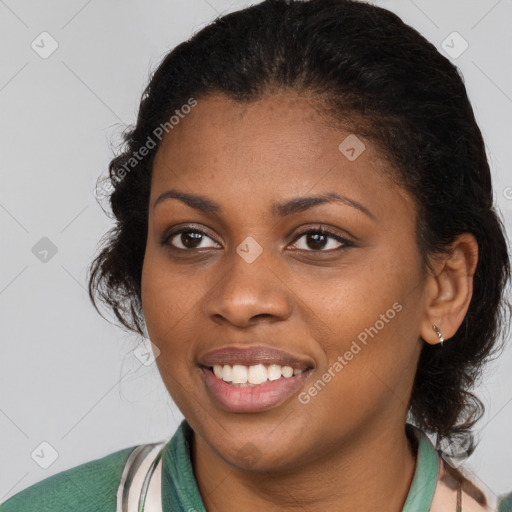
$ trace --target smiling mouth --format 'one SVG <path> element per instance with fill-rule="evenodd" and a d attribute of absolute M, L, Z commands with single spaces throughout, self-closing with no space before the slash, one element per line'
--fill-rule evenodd
<path fill-rule="evenodd" d="M 299 375 L 310 370 L 310 367 L 298 368 L 293 368 L 290 366 L 284 366 L 277 364 L 263 365 L 265 364 L 258 364 L 249 366 L 236 364 L 235 365 L 223 364 L 216 364 L 208 368 L 215 376 L 218 379 L 235 387 L 252 387 L 259 386 L 266 383 L 290 378 Z"/>

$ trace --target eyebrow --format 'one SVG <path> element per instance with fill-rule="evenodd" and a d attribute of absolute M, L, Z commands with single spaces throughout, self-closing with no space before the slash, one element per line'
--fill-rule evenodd
<path fill-rule="evenodd" d="M 271 208 L 272 212 L 275 217 L 284 217 L 295 213 L 299 213 L 315 206 L 331 202 L 337 202 L 356 209 L 360 211 L 375 221 L 375 216 L 364 206 L 360 203 L 345 196 L 332 192 L 320 195 L 299 197 L 286 201 L 273 203 Z M 217 215 L 223 211 L 221 205 L 203 196 L 181 192 L 174 189 L 170 189 L 159 196 L 154 202 L 153 209 L 159 204 L 168 199 L 176 199 L 182 202 L 188 206 L 206 214 Z"/>

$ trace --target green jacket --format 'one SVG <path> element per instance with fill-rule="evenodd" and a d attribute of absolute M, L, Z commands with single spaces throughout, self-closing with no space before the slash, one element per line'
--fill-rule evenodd
<path fill-rule="evenodd" d="M 0 505 L 0 512 L 115 512 L 120 510 L 117 504 L 117 495 L 126 462 L 136 447 L 129 447 L 106 456 L 61 472 L 37 483 L 16 494 Z M 190 453 L 192 431 L 185 419 L 170 440 L 162 443 L 161 456 L 161 493 L 158 497 L 163 512 L 206 512 L 193 472 Z M 442 465 L 438 454 L 428 438 L 419 429 L 414 429 L 418 444 L 418 460 L 412 484 L 402 512 L 433 512 L 438 510 L 448 512 L 452 507 L 446 508 L 440 500 L 440 488 Z M 512 493 L 500 501 L 499 512 L 512 512 Z"/>

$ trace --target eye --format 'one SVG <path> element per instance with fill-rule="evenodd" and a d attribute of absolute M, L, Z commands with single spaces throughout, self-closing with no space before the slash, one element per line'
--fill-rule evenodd
<path fill-rule="evenodd" d="M 313 229 L 300 233 L 293 245 L 300 245 L 295 249 L 311 252 L 330 252 L 336 250 L 355 246 L 352 242 L 324 228 L 321 227 Z M 304 239 L 304 243 L 298 244 L 301 239 Z"/>
<path fill-rule="evenodd" d="M 186 227 L 173 232 L 165 236 L 162 241 L 162 245 L 171 246 L 169 248 L 185 250 L 207 248 L 216 247 L 220 247 L 206 232 L 200 229 L 191 227 Z M 213 245 L 202 246 L 200 245 L 207 240 L 213 241 Z"/>
<path fill-rule="evenodd" d="M 297 250 L 301 250 L 309 252 L 330 252 L 355 246 L 351 241 L 322 227 L 300 232 L 291 247 Z M 217 248 L 221 247 L 205 230 L 190 226 L 186 226 L 179 229 L 175 230 L 163 237 L 161 244 L 171 249 L 190 251 L 196 249 Z M 299 242 L 303 239 L 303 243 Z"/>

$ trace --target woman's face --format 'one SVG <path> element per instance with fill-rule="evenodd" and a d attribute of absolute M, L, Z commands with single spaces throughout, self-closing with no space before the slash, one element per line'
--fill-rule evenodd
<path fill-rule="evenodd" d="M 154 161 L 149 210 L 148 235 L 142 277 L 142 302 L 149 337 L 161 352 L 156 362 L 171 396 L 210 453 L 239 468 L 274 470 L 298 465 L 329 454 L 367 436 L 375 436 L 389 428 L 402 430 L 421 345 L 419 336 L 425 286 L 415 237 L 416 207 L 408 194 L 384 179 L 390 168 L 371 142 L 328 126 L 308 101 L 288 92 L 251 103 L 239 104 L 216 94 L 201 100 L 164 138 Z"/>

